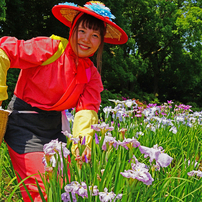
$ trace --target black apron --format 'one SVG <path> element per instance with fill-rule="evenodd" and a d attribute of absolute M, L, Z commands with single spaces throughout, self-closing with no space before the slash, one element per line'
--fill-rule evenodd
<path fill-rule="evenodd" d="M 8 110 L 10 110 L 13 112 L 9 116 L 7 128 L 6 133 L 4 138 L 8 145 L 16 152 L 20 154 L 32 152 L 43 151 L 43 145 L 50 142 L 51 140 L 58 139 L 58 141 L 66 142 L 66 137 L 61 133 L 62 127 L 61 116 L 61 112 L 55 111 L 45 111 L 35 107 L 33 107 L 15 96 L 14 95 L 11 101 L 8 106 Z"/>

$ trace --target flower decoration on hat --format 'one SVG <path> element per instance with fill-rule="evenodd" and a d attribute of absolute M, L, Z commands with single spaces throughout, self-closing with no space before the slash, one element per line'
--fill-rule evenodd
<path fill-rule="evenodd" d="M 68 2 L 64 2 L 66 3 L 60 3 L 57 5 L 66 5 L 71 6 L 78 7 L 78 5 L 74 3 Z"/>
<path fill-rule="evenodd" d="M 87 2 L 84 6 L 98 14 L 104 17 L 108 17 L 111 21 L 111 19 L 115 19 L 115 17 L 111 12 L 109 8 L 107 7 L 102 3 L 98 1 L 89 1 L 91 2 Z"/>

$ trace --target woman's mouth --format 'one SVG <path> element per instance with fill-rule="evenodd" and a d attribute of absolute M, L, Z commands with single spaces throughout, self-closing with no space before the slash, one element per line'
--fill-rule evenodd
<path fill-rule="evenodd" d="M 87 49 L 91 48 L 85 45 L 79 44 L 79 47 L 84 50 L 89 50 Z"/>

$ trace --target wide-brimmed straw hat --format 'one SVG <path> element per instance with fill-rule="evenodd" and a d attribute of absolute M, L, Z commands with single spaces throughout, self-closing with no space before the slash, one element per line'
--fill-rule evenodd
<path fill-rule="evenodd" d="M 106 24 L 106 33 L 104 37 L 104 42 L 112 44 L 123 44 L 127 42 L 128 38 L 127 34 L 117 25 L 111 20 L 116 18 L 115 17 L 112 13 L 111 13 L 109 8 L 107 7 L 102 3 L 98 1 L 90 1 L 85 4 L 84 7 L 78 6 L 77 4 L 71 3 L 65 2 L 67 3 L 61 3 L 57 5 L 56 5 L 52 8 L 52 12 L 55 17 L 64 24 L 69 27 L 71 27 L 74 17 L 80 12 L 82 12 L 93 16 L 105 22 Z"/>

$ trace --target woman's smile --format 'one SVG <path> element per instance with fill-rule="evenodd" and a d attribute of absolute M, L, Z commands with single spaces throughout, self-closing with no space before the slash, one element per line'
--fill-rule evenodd
<path fill-rule="evenodd" d="M 97 50 L 98 49 L 101 42 L 101 36 L 99 31 L 97 30 L 90 29 L 86 27 L 82 27 L 81 22 L 78 27 L 78 37 L 76 37 L 76 32 L 73 33 L 71 38 L 70 39 L 70 43 L 73 50 L 79 57 L 88 57 L 94 54 Z"/>
<path fill-rule="evenodd" d="M 90 47 L 80 44 L 77 45 L 79 45 L 81 49 L 88 50 Z"/>

